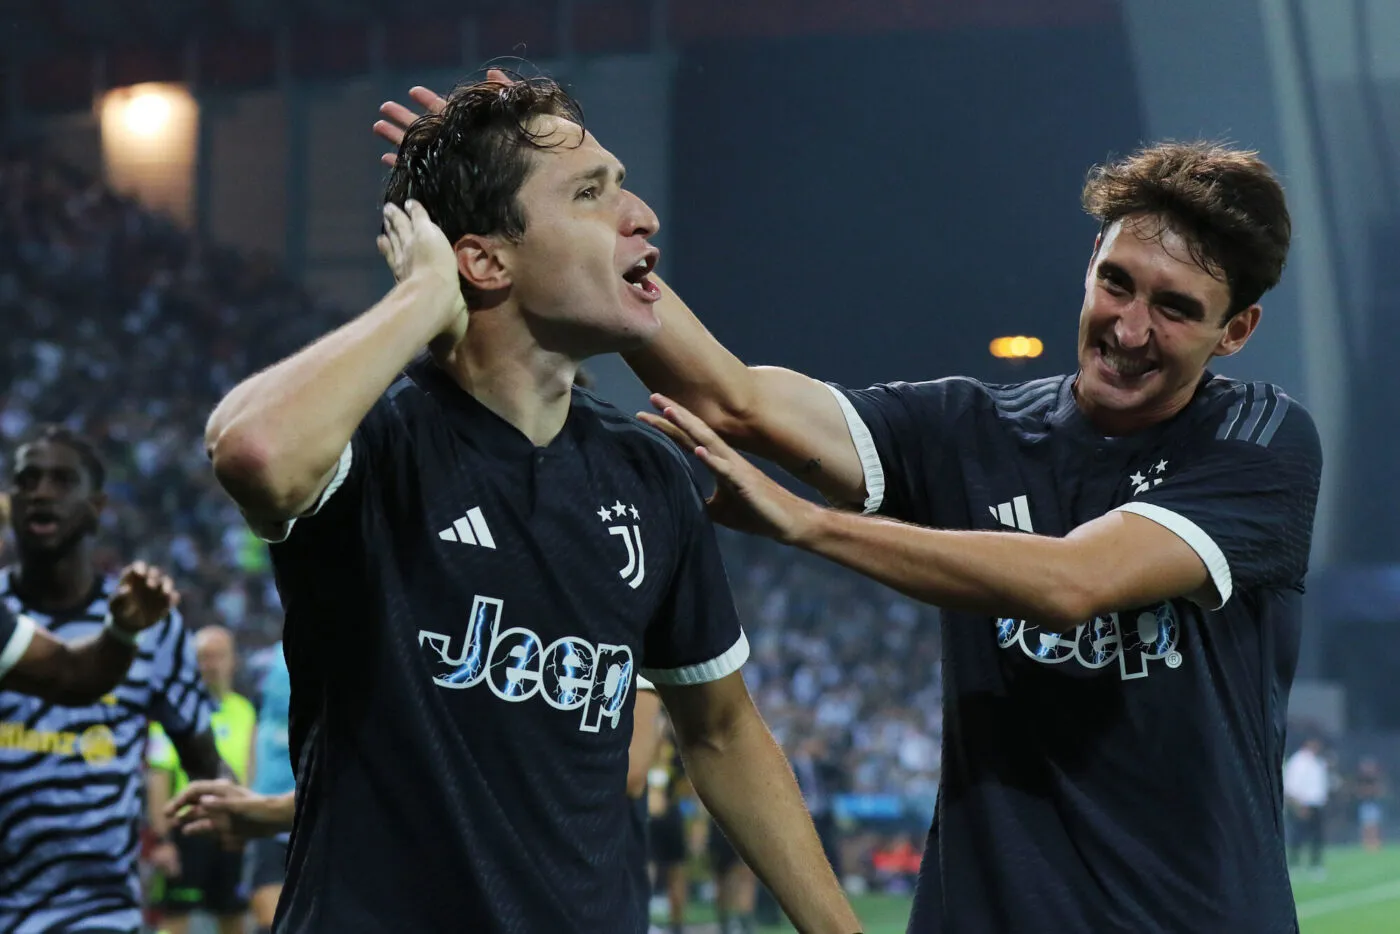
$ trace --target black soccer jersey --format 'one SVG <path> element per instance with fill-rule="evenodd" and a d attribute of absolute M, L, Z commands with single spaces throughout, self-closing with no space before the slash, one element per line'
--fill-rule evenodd
<path fill-rule="evenodd" d="M 286 613 L 285 649 L 291 681 L 290 746 L 297 769 L 297 815 L 276 929 L 280 934 L 438 932 L 642 932 L 648 924 L 633 881 L 634 840 L 625 788 L 636 672 L 662 684 L 699 684 L 736 672 L 749 654 L 703 503 L 681 453 L 663 436 L 576 388 L 563 432 L 541 449 L 466 393 L 430 362 L 418 361 L 379 400 L 358 428 L 314 514 L 299 519 L 271 553 Z"/>
<path fill-rule="evenodd" d="M 1214 609 L 1180 599 L 1149 607 L 1125 607 L 1060 636 L 1020 620 L 943 614 L 944 736 L 940 794 L 910 927 L 911 933 L 981 931 L 1283 932 L 1297 930 L 1282 838 L 1281 766 L 1287 701 L 1298 655 L 1301 598 L 1320 474 L 1319 440 L 1308 412 L 1274 386 L 1206 376 L 1189 406 L 1170 421 L 1125 438 L 1101 438 L 1077 409 L 1070 376 L 1000 387 L 959 378 L 837 392 L 866 471 L 867 510 L 927 526 L 1060 535 L 1113 510 L 1129 510 L 1174 531 L 1200 555 L 1224 603 Z"/>

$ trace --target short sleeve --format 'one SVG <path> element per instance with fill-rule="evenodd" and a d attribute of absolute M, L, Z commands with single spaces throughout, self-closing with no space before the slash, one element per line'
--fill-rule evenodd
<path fill-rule="evenodd" d="M 316 501 L 296 518 L 270 526 L 252 526 L 254 532 L 268 544 L 279 544 L 287 540 L 298 522 L 325 513 L 332 517 L 329 522 L 342 521 L 359 512 L 341 505 L 357 499 L 363 490 L 371 486 L 386 460 L 385 455 L 403 429 L 392 403 L 393 387 L 374 404 L 352 435 L 351 440 L 342 451 L 330 481 Z M 335 509 L 326 508 L 333 502 L 337 505 Z"/>
<path fill-rule="evenodd" d="M 957 377 L 918 383 L 894 382 L 856 391 L 828 383 L 841 408 L 864 470 L 866 497 L 862 511 L 925 524 L 929 524 L 933 509 L 928 496 L 929 483 L 936 483 L 959 418 L 973 407 L 976 398 L 984 393 L 982 385 L 974 380 Z"/>
<path fill-rule="evenodd" d="M 163 726 L 166 733 L 173 739 L 181 740 L 209 729 L 212 713 L 212 705 L 196 662 L 193 641 L 177 612 L 173 612 L 156 631 L 158 635 L 150 670 L 152 701 L 151 717 Z"/>
<path fill-rule="evenodd" d="M 1237 406 L 1220 425 L 1203 424 L 1201 437 L 1143 473 L 1143 489 L 1119 510 L 1143 516 L 1173 531 L 1194 549 L 1208 569 L 1223 607 L 1234 593 L 1259 588 L 1300 588 L 1307 569 L 1322 463 L 1321 448 L 1315 425 L 1306 410 L 1281 392 L 1271 387 L 1257 399 L 1257 419 L 1240 419 Z"/>
<path fill-rule="evenodd" d="M 714 529 L 689 471 L 679 464 L 677 472 L 684 472 L 684 490 L 677 491 L 680 502 L 678 556 L 676 569 L 659 611 L 646 632 L 641 675 L 658 685 L 693 685 L 718 680 L 740 669 L 749 656 L 749 643 L 741 628 Z"/>
<path fill-rule="evenodd" d="M 26 616 L 13 614 L 4 603 L 0 601 L 0 682 L 18 664 L 26 652 L 33 638 L 36 628 L 35 624 Z"/>

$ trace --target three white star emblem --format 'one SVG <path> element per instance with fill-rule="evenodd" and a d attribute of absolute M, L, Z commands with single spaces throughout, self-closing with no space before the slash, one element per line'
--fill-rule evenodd
<path fill-rule="evenodd" d="M 632 520 L 640 521 L 640 514 L 635 505 L 624 504 L 619 500 L 610 507 L 606 505 L 601 506 L 595 514 L 604 522 L 614 521 L 614 517 L 625 519 L 629 513 Z"/>

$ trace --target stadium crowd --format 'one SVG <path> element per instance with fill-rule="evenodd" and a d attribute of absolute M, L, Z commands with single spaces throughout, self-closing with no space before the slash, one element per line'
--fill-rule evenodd
<path fill-rule="evenodd" d="M 209 246 L 81 173 L 30 152 L 0 154 L 0 316 L 7 324 L 0 374 L 0 468 L 34 425 L 57 421 L 93 439 L 107 461 L 109 500 L 99 562 L 108 572 L 137 557 L 169 568 L 180 586 L 184 616 L 191 629 L 218 622 L 232 630 L 250 664 L 240 665 L 239 690 L 252 693 L 265 648 L 280 638 L 280 607 L 265 547 L 252 536 L 232 502 L 218 489 L 203 450 L 203 424 L 214 404 L 241 377 L 281 357 L 329 329 L 345 312 L 320 305 L 281 274 L 275 262 Z M 776 545 L 721 531 L 739 609 L 755 650 L 745 674 L 773 733 L 791 750 L 816 737 L 841 781 L 830 792 L 902 796 L 931 811 L 939 774 L 941 721 L 937 613 L 851 574 Z"/>

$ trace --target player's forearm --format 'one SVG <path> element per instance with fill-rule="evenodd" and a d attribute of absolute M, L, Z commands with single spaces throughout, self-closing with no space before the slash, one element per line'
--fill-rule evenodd
<path fill-rule="evenodd" d="M 270 836 L 291 831 L 294 822 L 295 810 L 295 791 L 273 796 L 268 796 L 264 799 L 256 817 L 261 836 Z"/>
<path fill-rule="evenodd" d="M 825 385 L 799 372 L 772 366 L 747 366 L 712 335 L 673 291 L 658 280 L 665 297 L 655 306 L 663 324 L 657 336 L 640 349 L 623 355 L 629 365 L 651 392 L 659 392 L 693 411 L 734 447 L 771 461 L 835 501 L 857 503 L 864 499 L 864 475 L 840 407 Z"/>
<path fill-rule="evenodd" d="M 231 391 L 211 415 L 206 431 L 206 445 L 221 483 L 247 512 L 269 517 L 288 518 L 315 496 L 360 422 L 409 361 L 443 329 L 451 298 L 438 283 L 409 277 L 369 311 L 274 366 L 245 380 Z"/>
<path fill-rule="evenodd" d="M 658 277 L 652 276 L 664 294 L 655 307 L 662 324 L 659 333 L 641 349 L 623 355 L 626 362 L 651 391 L 662 393 L 680 402 L 704 419 L 722 435 L 731 435 L 753 409 L 756 390 L 752 371 L 714 337 L 670 287 Z"/>
<path fill-rule="evenodd" d="M 125 676 L 135 655 L 136 649 L 104 630 L 102 633 L 70 644 L 45 634 L 34 639 L 20 662 L 5 680 L 4 687 L 24 692 L 56 704 L 79 706 L 94 703 L 118 685 Z"/>
<path fill-rule="evenodd" d="M 756 712 L 741 718 L 722 736 L 681 745 L 687 772 L 698 795 L 744 859 L 774 895 L 798 931 L 825 934 L 852 934 L 861 928 L 824 853 L 788 762 Z"/>
<path fill-rule="evenodd" d="M 947 609 L 986 615 L 1030 620 L 1051 630 L 1070 631 L 1096 611 L 1097 590 L 1091 573 L 1086 573 L 1072 545 L 1066 539 L 1010 533 L 932 529 L 813 506 L 815 516 L 795 545 L 866 575 L 915 599 Z"/>

